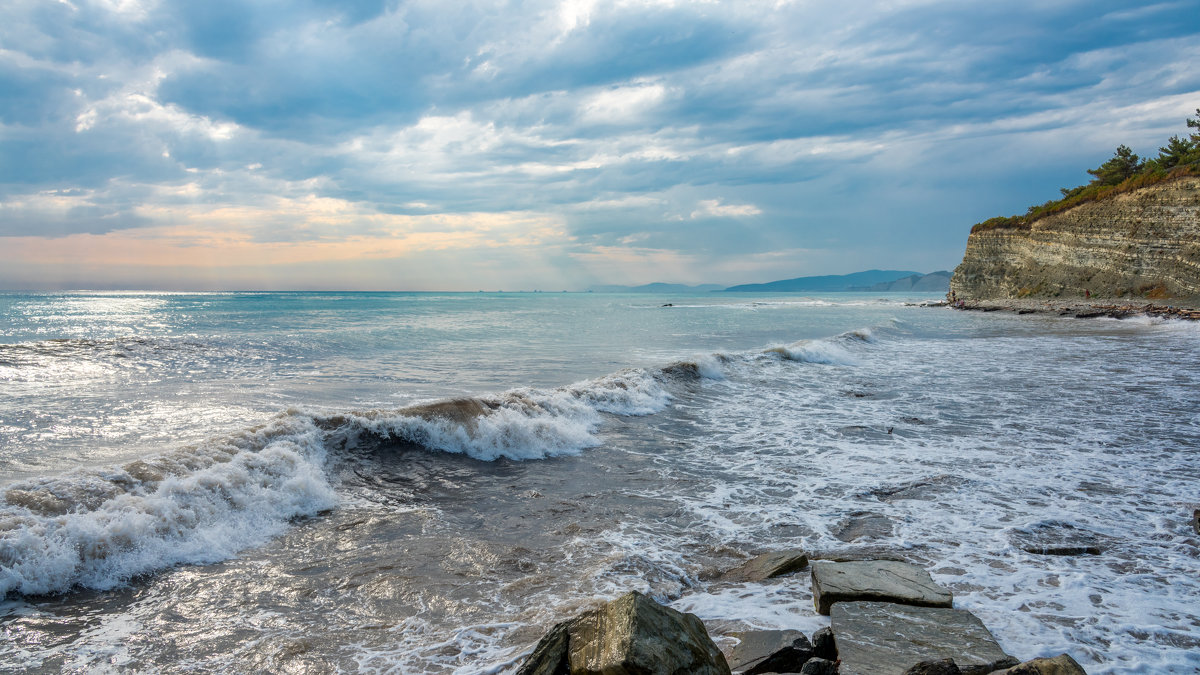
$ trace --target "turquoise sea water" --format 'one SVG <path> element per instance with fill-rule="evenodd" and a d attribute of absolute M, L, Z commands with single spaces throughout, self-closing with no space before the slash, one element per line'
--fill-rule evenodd
<path fill-rule="evenodd" d="M 706 295 L 310 293 L 0 293 L 0 584 L 1 668 L 10 670 L 297 671 L 468 673 L 510 671 L 546 628 L 594 601 L 634 587 L 703 617 L 717 640 L 745 626 L 818 628 L 805 577 L 751 586 L 715 582 L 712 574 L 762 550 L 797 546 L 815 551 L 891 551 L 925 565 L 1020 658 L 1069 651 L 1092 672 L 1195 672 L 1200 665 L 1200 584 L 1193 573 L 1198 543 L 1188 519 L 1200 502 L 1199 330 L 1195 324 L 976 314 L 906 304 L 934 298 L 859 294 Z M 1101 556 L 1030 555 L 1015 544 L 1022 530 L 1059 527 L 1063 522 L 1104 542 Z M 887 525 L 851 537 L 863 513 Z"/>

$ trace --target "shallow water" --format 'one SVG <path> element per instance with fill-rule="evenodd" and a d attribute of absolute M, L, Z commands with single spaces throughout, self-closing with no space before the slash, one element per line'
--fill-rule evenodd
<path fill-rule="evenodd" d="M 634 588 L 703 617 L 715 638 L 747 626 L 814 630 L 828 620 L 815 614 L 805 575 L 755 585 L 715 582 L 716 573 L 761 550 L 798 547 L 827 554 L 885 552 L 922 563 L 1020 659 L 1068 651 L 1091 672 L 1195 672 L 1200 666 L 1200 584 L 1194 573 L 1200 542 L 1188 520 L 1200 503 L 1199 331 L 1196 324 L 975 314 L 903 305 L 903 298 L 848 294 L 819 297 L 506 294 L 60 294 L 0 296 L 0 386 L 0 588 L 10 593 L 0 608 L 0 664 L 10 670 L 301 671 L 306 669 L 416 673 L 509 672 L 549 626 L 600 600 Z M 1099 555 L 1048 556 L 1021 550 L 1020 531 L 1066 524 L 1097 539 Z M 448 420 L 413 404 L 472 396 L 468 411 Z"/>

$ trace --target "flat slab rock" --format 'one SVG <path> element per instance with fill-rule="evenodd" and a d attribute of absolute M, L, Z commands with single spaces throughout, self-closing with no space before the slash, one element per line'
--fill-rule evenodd
<path fill-rule="evenodd" d="M 1018 664 L 1017 660 L 1005 654 L 981 621 L 970 612 L 948 608 L 922 607 L 882 602 L 840 602 L 832 607 L 831 625 L 837 644 L 841 666 L 838 675 L 902 675 L 911 667 L 921 662 L 952 659 L 964 675 L 984 675 Z"/>
<path fill-rule="evenodd" d="M 884 560 L 837 562 L 815 562 L 812 567 L 812 587 L 815 607 L 820 614 L 828 615 L 832 606 L 838 602 L 879 601 L 930 607 L 951 607 L 953 598 L 951 593 L 934 582 L 928 572 L 918 566 L 903 562 Z"/>
<path fill-rule="evenodd" d="M 808 566 L 808 556 L 802 550 L 784 550 L 768 552 L 758 555 L 742 564 L 723 573 L 720 577 L 721 581 L 744 582 L 759 582 L 799 571 Z"/>

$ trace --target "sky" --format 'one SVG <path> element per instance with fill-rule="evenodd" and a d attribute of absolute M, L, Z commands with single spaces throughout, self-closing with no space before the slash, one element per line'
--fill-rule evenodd
<path fill-rule="evenodd" d="M 1200 0 L 1157 2 L 1046 0 L 676 1 L 272 0 L 5 0 L 0 12 L 0 289 L 578 290 L 593 285 L 662 282 L 735 284 L 874 269 L 950 270 L 960 261 L 971 224 L 1059 196 L 1058 188 L 1078 185 L 1122 143 L 1150 156 L 1200 108 Z"/>

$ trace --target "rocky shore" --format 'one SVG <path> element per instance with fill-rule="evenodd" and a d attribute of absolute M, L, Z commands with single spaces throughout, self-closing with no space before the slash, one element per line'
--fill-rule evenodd
<path fill-rule="evenodd" d="M 769 551 L 725 572 L 720 578 L 741 583 L 761 583 L 777 577 L 794 577 L 789 583 L 802 583 L 808 575 L 816 613 L 830 616 L 831 624 L 810 636 L 795 630 L 754 630 L 724 636 L 725 650 L 718 647 L 697 615 L 678 612 L 634 591 L 554 626 L 528 656 L 516 675 L 758 675 L 796 673 L 803 675 L 1087 675 L 1080 665 L 1067 654 L 1022 661 L 1005 653 L 981 621 L 969 611 L 954 608 L 952 593 L 934 582 L 927 571 L 917 565 L 893 560 L 816 561 L 810 566 L 808 556 L 800 551 Z"/>
<path fill-rule="evenodd" d="M 972 299 L 944 303 L 956 309 L 987 312 L 1002 311 L 1020 314 L 1042 314 L 1083 318 L 1098 318 L 1102 317 L 1120 319 L 1143 316 L 1191 320 L 1200 320 L 1200 304 L 1187 302 L 1173 302 L 1169 304 L 1146 300 L 1122 298 L 1114 299 L 1088 298 L 1049 299 L 1041 298 L 1004 298 L 1000 299 Z"/>

